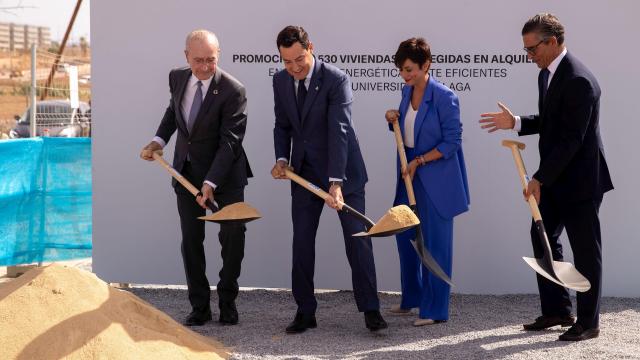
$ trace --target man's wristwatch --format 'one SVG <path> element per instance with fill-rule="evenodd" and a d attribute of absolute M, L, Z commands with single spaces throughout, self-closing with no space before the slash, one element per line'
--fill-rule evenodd
<path fill-rule="evenodd" d="M 331 187 L 335 185 L 341 187 L 342 187 L 342 181 L 329 181 L 329 187 Z"/>

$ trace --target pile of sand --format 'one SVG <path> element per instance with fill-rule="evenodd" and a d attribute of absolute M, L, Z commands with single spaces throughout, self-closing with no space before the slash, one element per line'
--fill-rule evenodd
<path fill-rule="evenodd" d="M 198 218 L 200 219 L 208 221 L 220 222 L 238 220 L 251 221 L 260 218 L 261 216 L 257 209 L 254 208 L 244 202 L 238 202 L 226 206 L 221 209 L 213 214 Z"/>
<path fill-rule="evenodd" d="M 368 233 L 371 234 L 381 233 L 398 229 L 408 228 L 416 225 L 420 223 L 419 219 L 409 207 L 405 205 L 400 205 L 389 209 L 385 215 L 370 229 Z"/>
<path fill-rule="evenodd" d="M 223 346 L 184 327 L 163 313 L 129 292 L 112 288 L 91 273 L 81 270 L 54 264 L 30 270 L 17 279 L 0 285 L 0 322 L 2 329 L 0 340 L 0 351 L 2 359 L 164 359 L 217 359 L 229 357 Z"/>

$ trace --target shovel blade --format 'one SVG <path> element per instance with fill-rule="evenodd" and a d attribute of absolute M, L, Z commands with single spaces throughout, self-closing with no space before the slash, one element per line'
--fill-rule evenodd
<path fill-rule="evenodd" d="M 198 217 L 198 219 L 210 222 L 221 224 L 242 224 L 250 222 L 262 218 L 260 217 L 261 216 L 236 219 L 212 219 L 211 216 L 213 215 L 210 215 L 206 216 Z"/>
<path fill-rule="evenodd" d="M 367 236 L 372 237 L 386 237 L 394 235 L 403 232 L 416 226 L 418 225 L 410 225 L 408 226 L 402 227 L 394 229 L 384 231 L 380 231 L 360 232 L 352 235 L 352 236 L 359 237 L 363 237 Z"/>
<path fill-rule="evenodd" d="M 260 212 L 246 203 L 242 202 L 238 202 L 226 206 L 219 210 L 207 216 L 198 217 L 198 219 L 222 224 L 243 224 L 261 218 Z"/>
<path fill-rule="evenodd" d="M 590 283 L 574 266 L 574 265 L 568 262 L 552 261 L 552 268 L 548 269 L 548 261 L 541 259 L 527 257 L 523 257 L 524 261 L 539 274 L 549 280 L 561 286 L 580 292 L 587 292 L 590 288 Z"/>
<path fill-rule="evenodd" d="M 411 240 L 411 243 L 419 256 L 423 265 L 431 272 L 439 278 L 451 286 L 455 286 L 452 282 L 448 275 L 446 274 L 426 248 L 416 240 Z"/>

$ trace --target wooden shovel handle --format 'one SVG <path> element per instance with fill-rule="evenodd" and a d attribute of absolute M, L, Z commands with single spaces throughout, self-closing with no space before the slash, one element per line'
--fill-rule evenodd
<path fill-rule="evenodd" d="M 285 172 L 287 177 L 292 181 L 303 187 L 321 198 L 326 201 L 327 197 L 328 198 L 332 196 L 312 183 L 308 181 L 296 174 L 292 171 L 286 167 Z M 355 209 L 341 201 L 338 201 L 341 207 L 341 211 L 345 213 L 349 214 L 353 216 L 364 224 L 366 228 L 367 232 L 376 224 L 373 221 Z"/>
<path fill-rule="evenodd" d="M 285 171 L 287 177 L 299 185 L 304 187 L 304 188 L 318 196 L 324 200 L 332 196 L 315 185 L 296 174 L 294 172 L 287 168 Z"/>
<path fill-rule="evenodd" d="M 162 151 L 154 151 L 153 156 L 154 160 L 167 170 L 172 176 L 174 178 L 192 194 L 196 197 L 203 194 L 199 190 L 193 185 L 177 171 L 165 161 L 162 155 Z M 219 210 L 209 199 L 206 202 L 207 207 L 212 211 L 215 212 Z"/>
<path fill-rule="evenodd" d="M 512 153 L 519 175 L 522 187 L 525 192 L 528 186 L 529 178 L 526 172 L 523 160 L 521 156 L 520 150 L 525 149 L 525 144 L 516 141 L 510 140 L 503 140 L 502 145 L 511 149 Z M 532 195 L 527 199 L 531 210 L 534 220 L 538 221 L 542 219 L 535 197 Z"/>
<path fill-rule="evenodd" d="M 392 122 L 396 142 L 401 164 L 401 172 L 403 172 L 408 168 L 408 164 L 401 132 L 398 121 Z M 415 197 L 411 178 L 409 174 L 406 174 L 403 178 L 407 192 L 409 203 L 412 207 L 416 205 L 416 201 Z"/>

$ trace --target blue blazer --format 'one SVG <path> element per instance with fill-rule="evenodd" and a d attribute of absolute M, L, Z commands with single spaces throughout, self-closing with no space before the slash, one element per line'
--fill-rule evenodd
<path fill-rule="evenodd" d="M 329 177 L 343 180 L 343 194 L 348 194 L 363 188 L 368 179 L 364 162 L 351 119 L 351 106 L 353 98 L 350 82 L 347 76 L 338 68 L 324 63 L 316 58 L 313 71 L 301 116 L 298 114 L 294 89 L 294 78 L 283 69 L 274 75 L 273 82 L 275 120 L 274 135 L 275 159 L 286 158 L 296 171 L 300 169 L 304 160 L 312 165 L 312 170 L 321 182 L 318 186 L 327 189 Z"/>
<path fill-rule="evenodd" d="M 458 98 L 453 91 L 430 76 L 428 83 L 417 113 L 414 126 L 414 142 L 417 153 L 422 154 L 436 148 L 443 154 L 442 158 L 428 163 L 417 168 L 414 180 L 420 181 L 439 214 L 444 218 L 451 218 L 468 210 L 470 199 L 465 164 L 461 146 L 462 130 Z M 405 116 L 411 101 L 412 86 L 404 86 L 402 93 L 402 99 L 399 107 L 400 117 L 399 124 L 404 136 L 404 126 Z M 398 158 L 398 183 L 396 193 L 397 200 L 399 191 L 404 185 L 400 175 L 400 163 Z"/>

